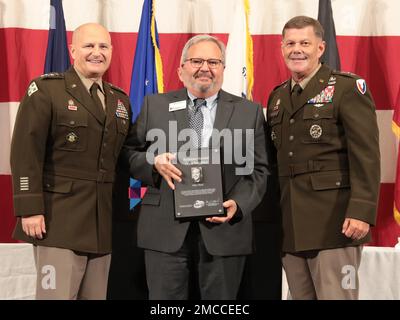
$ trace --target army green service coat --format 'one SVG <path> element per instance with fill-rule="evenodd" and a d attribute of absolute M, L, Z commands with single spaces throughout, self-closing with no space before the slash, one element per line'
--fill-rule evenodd
<path fill-rule="evenodd" d="M 19 218 L 14 233 L 15 238 L 39 245 L 64 248 L 89 253 L 109 253 L 111 249 L 112 188 L 116 162 L 129 128 L 131 115 L 129 99 L 122 90 L 103 81 L 106 105 L 106 112 L 97 106 L 73 68 L 62 74 L 49 74 L 33 80 L 19 107 L 14 129 L 11 150 L 11 168 L 12 172 L 15 213 L 16 217 L 44 214 L 47 232 L 43 240 L 32 239 L 23 232 Z"/>
<path fill-rule="evenodd" d="M 361 244 L 370 240 L 370 234 L 359 241 L 354 241 L 342 234 L 342 226 L 345 218 L 355 218 L 374 225 L 375 221 L 380 181 L 380 160 L 378 130 L 374 102 L 364 80 L 352 74 L 333 71 L 327 65 L 323 65 L 303 90 L 296 105 L 291 106 L 290 91 L 290 80 L 277 87 L 269 96 L 267 117 L 269 137 L 272 141 L 270 153 L 275 154 L 277 168 L 279 175 L 283 229 L 283 251 L 292 253 L 306 250 L 334 248 Z"/>

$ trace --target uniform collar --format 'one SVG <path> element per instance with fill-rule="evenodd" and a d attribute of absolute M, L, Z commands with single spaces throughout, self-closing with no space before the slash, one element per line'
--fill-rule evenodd
<path fill-rule="evenodd" d="M 322 65 L 320 62 L 319 64 L 315 70 L 309 75 L 298 83 L 301 87 L 304 90 L 307 85 L 310 81 L 316 74 L 320 69 Z M 291 82 L 291 90 L 292 90 L 294 86 L 297 82 L 294 81 L 292 77 Z"/>
<path fill-rule="evenodd" d="M 100 91 L 104 94 L 104 91 L 102 79 L 100 79 L 96 81 L 90 80 L 92 79 L 87 78 L 82 74 L 74 67 L 74 69 L 78 76 L 89 93 L 90 93 L 90 89 L 94 82 L 96 82 L 99 86 Z"/>

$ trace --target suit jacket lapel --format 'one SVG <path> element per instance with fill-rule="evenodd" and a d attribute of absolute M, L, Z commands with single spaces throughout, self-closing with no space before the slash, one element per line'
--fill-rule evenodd
<path fill-rule="evenodd" d="M 177 134 L 179 135 L 180 132 L 185 129 L 189 128 L 188 114 L 187 107 L 187 99 L 188 101 L 187 89 L 181 89 L 183 90 L 176 91 L 172 97 L 170 101 L 170 103 L 172 103 L 184 100 L 186 101 L 186 108 L 184 109 L 179 110 L 175 111 L 171 111 L 173 120 L 177 121 Z M 178 149 L 185 142 L 183 141 L 178 141 Z"/>
<path fill-rule="evenodd" d="M 292 114 L 296 112 L 305 105 L 307 101 L 320 93 L 327 85 L 329 78 L 331 74 L 331 70 L 323 64 L 320 69 L 317 73 L 309 82 L 306 87 L 299 96 L 298 103 L 295 107 L 294 105 Z"/>
<path fill-rule="evenodd" d="M 234 108 L 233 100 L 231 96 L 226 92 L 222 90 L 220 90 L 218 98 L 217 106 L 216 115 L 213 128 L 219 131 L 220 133 L 223 129 L 227 128 L 233 112 Z M 220 142 L 222 147 L 223 142 L 223 138 Z M 211 137 L 210 142 L 211 143 L 213 139 Z"/>
<path fill-rule="evenodd" d="M 94 103 L 79 77 L 74 70 L 72 66 L 65 74 L 66 90 L 68 93 L 81 103 L 83 107 L 87 109 L 89 113 L 90 113 L 103 125 L 106 117 L 105 113 L 100 110 Z"/>
<path fill-rule="evenodd" d="M 234 109 L 234 106 L 232 102 L 233 100 L 231 96 L 226 92 L 222 90 L 221 90 L 219 94 L 217 105 L 216 116 L 214 124 L 214 129 L 221 131 L 225 128 L 227 128 L 229 122 Z"/>

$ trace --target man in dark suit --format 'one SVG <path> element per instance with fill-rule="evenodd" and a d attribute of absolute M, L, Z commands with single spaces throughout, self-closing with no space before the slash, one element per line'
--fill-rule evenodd
<path fill-rule="evenodd" d="M 106 295 L 111 246 L 112 212 L 112 194 L 115 166 L 130 125 L 130 111 L 129 98 L 122 90 L 102 80 L 103 75 L 110 65 L 112 49 L 110 35 L 102 25 L 90 23 L 78 27 L 74 32 L 70 50 L 75 65 L 65 73 L 52 73 L 33 80 L 19 107 L 12 140 L 11 153 L 15 214 L 18 218 L 14 237 L 34 244 L 37 270 L 37 299 L 104 299 Z"/>
<path fill-rule="evenodd" d="M 272 149 L 279 176 L 283 227 L 283 263 L 292 297 L 296 299 L 358 299 L 358 280 L 357 273 L 361 257 L 362 244 L 370 240 L 370 225 L 375 224 L 380 178 L 380 161 L 378 131 L 374 102 L 364 80 L 353 74 L 336 71 L 319 62 L 325 48 L 322 25 L 314 19 L 300 15 L 288 21 L 283 28 L 282 51 L 285 62 L 291 73 L 291 78 L 276 88 L 269 97 L 267 123 Z"/>
<path fill-rule="evenodd" d="M 138 222 L 138 245 L 145 249 L 146 272 L 150 299 L 188 299 L 188 282 L 192 272 L 197 272 L 198 283 L 202 299 L 235 299 L 238 291 L 246 255 L 252 252 L 252 223 L 251 212 L 261 200 L 266 188 L 267 173 L 267 159 L 265 145 L 264 117 L 260 106 L 242 98 L 230 94 L 221 90 L 225 61 L 225 45 L 215 38 L 208 35 L 200 35 L 194 37 L 187 42 L 183 50 L 178 74 L 187 89 L 145 97 L 141 112 L 129 135 L 125 151 L 130 163 L 131 176 L 145 183 L 149 187 L 143 199 Z M 189 221 L 181 221 L 174 218 L 174 185 L 181 182 L 181 171 L 172 163 L 175 158 L 174 152 L 178 151 L 173 142 L 174 136 L 191 127 L 190 142 L 194 147 L 222 147 L 225 154 L 243 154 L 252 149 L 254 154 L 244 164 L 234 158 L 223 158 L 223 183 L 225 195 L 223 206 L 228 210 L 226 217 L 212 217 Z M 242 142 L 211 138 L 213 128 L 215 133 L 224 129 L 231 134 L 235 128 L 241 134 Z M 154 145 L 163 140 L 146 137 L 154 129 L 165 134 L 167 144 L 163 151 L 155 150 Z M 253 133 L 252 138 L 246 142 L 245 137 L 247 130 Z M 252 169 L 246 173 L 238 174 L 247 165 Z M 246 144 L 254 142 L 254 149 Z M 184 142 L 178 141 L 178 150 Z M 178 132 L 172 132 L 175 125 Z M 218 143 L 213 145 L 210 141 Z"/>

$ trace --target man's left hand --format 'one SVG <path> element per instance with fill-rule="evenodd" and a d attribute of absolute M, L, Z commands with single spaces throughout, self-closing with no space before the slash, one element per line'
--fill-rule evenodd
<path fill-rule="evenodd" d="M 237 211 L 237 205 L 235 201 L 233 200 L 228 200 L 223 203 L 223 207 L 227 209 L 227 216 L 225 217 L 210 217 L 206 219 L 206 221 L 214 223 L 222 223 L 229 222 L 236 213 Z"/>
<path fill-rule="evenodd" d="M 356 219 L 350 218 L 346 218 L 343 225 L 342 229 L 342 233 L 346 235 L 346 237 L 351 238 L 354 240 L 359 240 L 365 237 L 367 234 L 369 230 L 370 226 L 369 224 L 363 221 Z"/>

